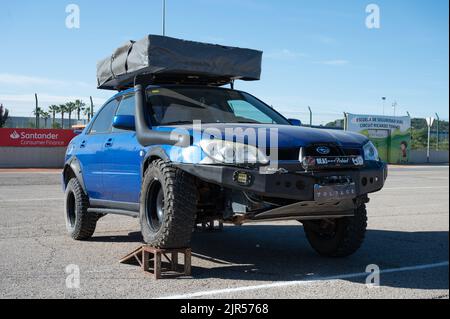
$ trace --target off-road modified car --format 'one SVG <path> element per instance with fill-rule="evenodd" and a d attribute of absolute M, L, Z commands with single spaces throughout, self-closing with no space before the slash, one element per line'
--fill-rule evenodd
<path fill-rule="evenodd" d="M 340 257 L 351 255 L 361 247 L 366 231 L 368 194 L 382 190 L 387 176 L 387 166 L 379 158 L 376 147 L 364 136 L 342 131 L 303 127 L 299 120 L 287 119 L 274 109 L 250 94 L 234 89 L 235 80 L 253 81 L 261 78 L 262 51 L 206 44 L 150 35 L 138 42 L 130 42 L 116 50 L 112 56 L 98 63 L 97 76 L 99 89 L 119 91 L 99 111 L 88 126 L 69 144 L 63 175 L 65 195 L 65 213 L 68 232 L 75 240 L 86 240 L 93 236 L 98 219 L 110 213 L 139 218 L 144 242 L 159 248 L 189 248 L 194 225 L 213 220 L 239 225 L 254 222 L 295 220 L 302 223 L 309 242 L 318 253 L 325 256 Z"/>

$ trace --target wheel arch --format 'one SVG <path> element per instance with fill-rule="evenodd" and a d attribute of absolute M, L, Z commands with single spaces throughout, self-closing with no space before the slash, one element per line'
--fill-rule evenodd
<path fill-rule="evenodd" d="M 150 165 L 152 163 L 158 160 L 170 161 L 170 159 L 166 152 L 160 147 L 156 147 L 149 150 L 149 151 L 146 155 L 143 162 L 141 176 L 144 176 L 146 171 Z"/>
<path fill-rule="evenodd" d="M 64 166 L 63 175 L 64 188 L 66 188 L 69 182 L 72 178 L 77 178 L 77 179 L 81 186 L 86 195 L 87 194 L 87 190 L 84 181 L 83 177 L 81 164 L 77 158 L 76 157 L 72 157 Z"/>

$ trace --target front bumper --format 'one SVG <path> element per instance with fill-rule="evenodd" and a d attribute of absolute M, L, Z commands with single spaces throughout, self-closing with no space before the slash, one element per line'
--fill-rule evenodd
<path fill-rule="evenodd" d="M 340 169 L 305 172 L 299 163 L 280 165 L 283 171 L 273 174 L 261 174 L 258 169 L 248 169 L 228 166 L 184 164 L 177 164 L 178 168 L 204 181 L 230 189 L 251 192 L 261 196 L 276 198 L 288 199 L 300 201 L 314 201 L 314 186 L 323 182 L 325 178 L 336 177 L 342 177 L 349 178 L 356 186 L 356 196 L 360 196 L 376 192 L 382 189 L 387 178 L 388 172 L 387 164 L 380 162 L 367 162 L 364 167 L 356 169 Z M 245 173 L 251 176 L 251 182 L 247 185 L 243 185 L 237 182 L 235 177 L 237 173 Z"/>

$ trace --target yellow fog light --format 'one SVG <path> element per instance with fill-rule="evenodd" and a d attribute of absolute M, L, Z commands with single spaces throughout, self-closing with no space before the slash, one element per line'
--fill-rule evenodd
<path fill-rule="evenodd" d="M 234 178 L 233 176 L 234 181 L 240 185 L 245 186 L 249 186 L 252 184 L 253 180 L 253 178 L 251 174 L 244 172 L 238 171 L 234 173 Z"/>

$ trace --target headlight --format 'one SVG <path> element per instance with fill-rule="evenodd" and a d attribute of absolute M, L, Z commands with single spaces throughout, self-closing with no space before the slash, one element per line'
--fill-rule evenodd
<path fill-rule="evenodd" d="M 269 161 L 265 155 L 257 148 L 253 146 L 237 143 L 227 141 L 217 140 L 202 140 L 200 143 L 201 148 L 206 155 L 216 163 L 235 164 L 267 164 Z"/>
<path fill-rule="evenodd" d="M 370 141 L 369 142 L 365 144 L 363 148 L 364 152 L 364 157 L 366 161 L 378 161 L 380 160 L 378 151 L 374 144 Z"/>

